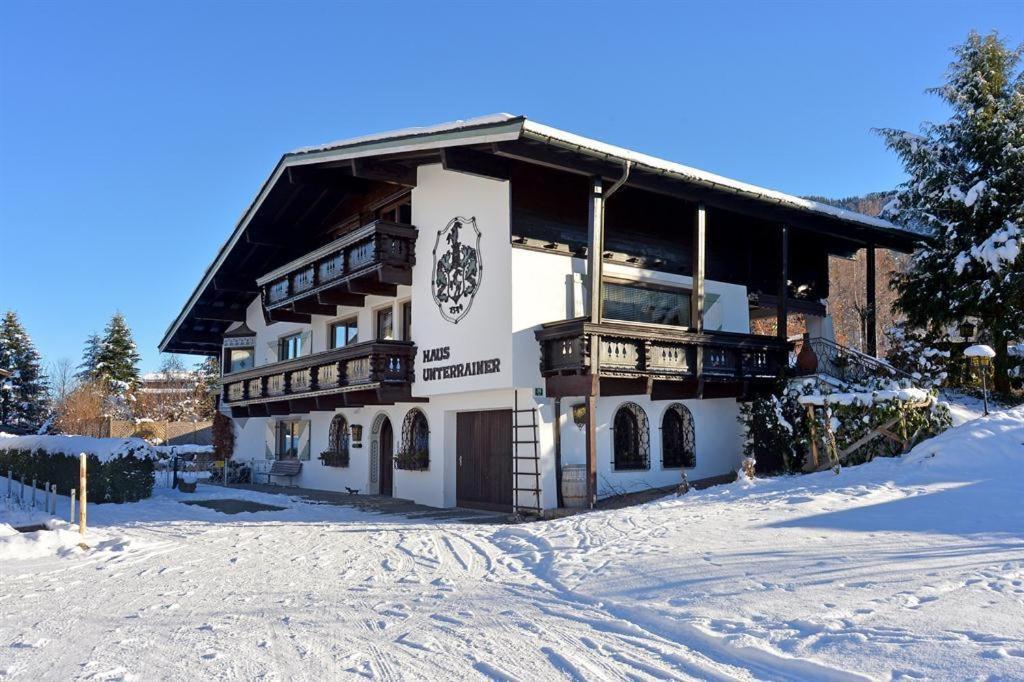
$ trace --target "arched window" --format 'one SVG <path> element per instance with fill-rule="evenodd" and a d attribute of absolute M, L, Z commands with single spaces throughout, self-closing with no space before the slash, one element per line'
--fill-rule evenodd
<path fill-rule="evenodd" d="M 349 466 L 349 433 L 347 421 L 343 415 L 337 413 L 331 421 L 327 449 L 321 455 L 321 461 L 325 466 L 344 467 Z"/>
<path fill-rule="evenodd" d="M 647 417 L 643 410 L 634 403 L 625 403 L 616 410 L 613 423 L 614 470 L 645 470 L 649 468 L 649 431 Z"/>
<path fill-rule="evenodd" d="M 683 405 L 679 403 L 674 403 L 667 408 L 664 415 L 662 425 L 662 462 L 663 468 L 691 468 L 696 466 L 695 439 L 694 421 L 691 412 Z"/>
<path fill-rule="evenodd" d="M 429 466 L 429 430 L 425 414 L 421 410 L 414 408 L 408 412 L 403 422 L 402 433 L 401 450 L 395 456 L 395 466 L 400 469 L 413 470 L 426 470 Z"/>

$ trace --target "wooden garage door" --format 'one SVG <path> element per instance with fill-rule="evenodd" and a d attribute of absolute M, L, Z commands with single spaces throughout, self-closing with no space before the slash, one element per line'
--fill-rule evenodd
<path fill-rule="evenodd" d="M 502 510 L 511 510 L 513 497 L 512 485 L 512 410 L 457 413 L 456 449 L 457 459 L 457 505 Z"/>

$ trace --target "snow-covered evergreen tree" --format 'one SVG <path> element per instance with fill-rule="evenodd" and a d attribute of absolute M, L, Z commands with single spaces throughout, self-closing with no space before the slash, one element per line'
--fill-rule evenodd
<path fill-rule="evenodd" d="M 880 130 L 888 147 L 897 153 L 910 177 L 882 215 L 930 235 L 934 239 L 914 257 L 908 272 L 895 276 L 893 284 L 899 296 L 897 304 L 912 325 L 938 333 L 970 316 L 981 319 L 981 336 L 996 349 L 996 388 L 1005 391 L 1009 389 L 1007 343 L 1024 335 L 1024 261 L 1021 230 L 1024 225 L 1024 76 L 1020 69 L 1021 48 L 1011 49 L 994 33 L 983 37 L 972 31 L 965 43 L 954 49 L 957 58 L 949 68 L 946 85 L 931 90 L 951 107 L 952 118 L 940 124 L 925 123 L 920 135 L 893 129 Z"/>
<path fill-rule="evenodd" d="M 48 414 L 48 389 L 46 377 L 41 369 L 39 355 L 14 311 L 8 311 L 0 322 L 0 367 L 11 375 L 0 379 L 0 423 L 27 432 L 36 432 L 46 423 Z"/>
<path fill-rule="evenodd" d="M 80 381 L 86 382 L 94 380 L 98 378 L 97 366 L 99 361 L 98 357 L 102 343 L 100 335 L 93 333 L 87 337 L 83 351 L 82 361 L 77 368 L 76 378 Z"/>
<path fill-rule="evenodd" d="M 220 389 L 220 379 L 221 373 L 220 358 L 216 356 L 210 356 L 196 364 L 195 369 L 198 378 L 196 390 L 196 399 L 197 405 L 196 410 L 198 418 L 206 420 L 212 419 L 216 411 L 218 393 Z"/>
<path fill-rule="evenodd" d="M 118 312 L 111 319 L 106 328 L 97 354 L 96 377 L 109 393 L 109 407 L 108 414 L 122 418 L 130 417 L 132 410 L 131 405 L 134 401 L 134 392 L 140 381 L 138 366 L 140 357 L 124 316 Z"/>

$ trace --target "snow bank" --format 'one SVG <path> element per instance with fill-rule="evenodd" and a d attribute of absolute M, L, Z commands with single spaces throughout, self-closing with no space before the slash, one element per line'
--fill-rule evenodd
<path fill-rule="evenodd" d="M 131 542 L 125 537 L 100 535 L 90 532 L 83 537 L 74 526 L 58 519 L 51 519 L 45 523 L 47 530 L 21 533 L 8 524 L 0 523 L 0 563 L 17 560 L 34 559 L 56 556 L 61 557 L 81 555 L 91 551 L 124 551 Z M 80 546 L 85 542 L 85 547 Z"/>
<path fill-rule="evenodd" d="M 68 455 L 76 455 L 83 452 L 89 455 L 95 455 L 102 463 L 128 455 L 133 455 L 139 458 L 157 459 L 157 449 L 142 438 L 127 438 L 123 439 L 62 435 L 30 435 L 16 436 L 0 432 L 0 450 L 12 450 L 21 449 L 33 451 L 41 449 L 51 454 L 62 453 Z"/>
<path fill-rule="evenodd" d="M 938 462 L 929 465 L 954 469 L 966 476 L 983 472 L 995 474 L 1001 471 L 1010 476 L 1024 465 L 1024 405 L 1009 410 L 996 412 L 947 431 L 916 446 L 902 459 L 908 463 L 923 462 L 932 458 L 938 458 Z"/>

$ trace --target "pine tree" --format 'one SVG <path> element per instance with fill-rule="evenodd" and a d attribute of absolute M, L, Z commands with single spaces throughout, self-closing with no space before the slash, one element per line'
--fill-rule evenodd
<path fill-rule="evenodd" d="M 0 380 L 0 423 L 27 432 L 36 432 L 46 424 L 48 414 L 48 389 L 46 377 L 40 368 L 40 357 L 14 311 L 8 311 L 0 323 L 0 367 L 11 375 Z"/>
<path fill-rule="evenodd" d="M 891 128 L 879 131 L 889 147 L 899 156 L 910 178 L 882 214 L 934 238 L 927 247 L 916 253 L 907 272 L 895 276 L 892 283 L 898 295 L 897 305 L 911 324 L 936 334 L 970 316 L 981 320 L 981 337 L 996 349 L 996 390 L 1009 391 L 1007 342 L 1024 337 L 1024 261 L 1021 229 L 1024 224 L 1024 75 L 1019 69 L 1022 48 L 1010 49 L 995 33 L 983 37 L 972 31 L 965 43 L 953 49 L 957 58 L 949 68 L 946 85 L 930 90 L 952 108 L 952 118 L 941 124 L 924 123 L 920 136 Z"/>
<path fill-rule="evenodd" d="M 140 382 L 138 366 L 140 357 L 124 316 L 118 312 L 112 317 L 105 330 L 96 358 L 96 376 L 113 396 L 128 398 Z"/>
<path fill-rule="evenodd" d="M 196 364 L 195 369 L 198 379 L 196 389 L 197 415 L 199 419 L 208 420 L 213 418 L 217 408 L 217 399 L 219 394 L 221 373 L 220 360 L 219 356 L 209 356 Z"/>
<path fill-rule="evenodd" d="M 98 378 L 97 365 L 99 361 L 98 358 L 102 342 L 101 338 L 98 334 L 94 333 L 87 337 L 83 351 L 82 360 L 81 364 L 77 368 L 76 378 L 84 382 L 94 380 Z"/>

